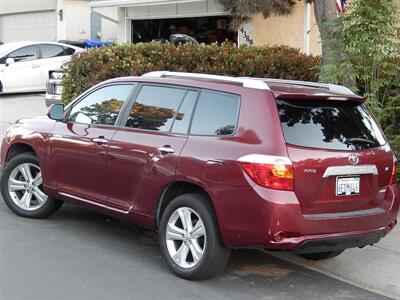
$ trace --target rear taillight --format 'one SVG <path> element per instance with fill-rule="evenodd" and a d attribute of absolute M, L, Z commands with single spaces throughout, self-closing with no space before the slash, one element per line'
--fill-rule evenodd
<path fill-rule="evenodd" d="M 291 191 L 294 190 L 294 173 L 292 163 L 289 158 L 285 157 L 255 154 L 251 154 L 239 158 L 238 160 L 241 166 L 250 178 L 257 184 L 264 187 L 280 190 L 287 190 Z"/>
<path fill-rule="evenodd" d="M 390 185 L 398 183 L 397 182 L 398 169 L 397 171 L 398 163 L 397 159 L 394 155 L 393 158 L 393 163 L 392 172 L 391 176 Z"/>

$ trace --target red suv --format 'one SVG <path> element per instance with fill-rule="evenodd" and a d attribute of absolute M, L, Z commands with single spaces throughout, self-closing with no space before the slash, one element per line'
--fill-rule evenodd
<path fill-rule="evenodd" d="M 375 244 L 395 226 L 399 205 L 399 193 L 396 183 L 396 159 L 381 130 L 360 97 L 342 86 L 295 81 L 243 78 L 168 72 L 153 72 L 141 77 L 131 77 L 108 80 L 88 90 L 65 108 L 61 105 L 52 105 L 46 118 L 22 119 L 8 129 L 1 150 L 1 191 L 5 202 L 14 213 L 23 217 L 44 218 L 59 209 L 63 201 L 74 202 L 159 231 L 161 252 L 171 270 L 182 278 L 195 279 L 205 278 L 223 269 L 229 258 L 230 248 L 249 247 L 292 250 L 308 258 L 319 259 L 336 256 L 348 248 Z"/>

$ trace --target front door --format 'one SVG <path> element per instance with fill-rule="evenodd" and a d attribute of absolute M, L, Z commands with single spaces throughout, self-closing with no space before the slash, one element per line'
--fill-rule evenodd
<path fill-rule="evenodd" d="M 194 90 L 187 90 L 186 88 L 171 86 L 143 85 L 141 89 L 123 122 L 124 127 L 119 128 L 109 144 L 108 172 L 109 176 L 109 198 L 110 204 L 118 208 L 129 209 L 145 214 L 151 214 L 154 210 L 158 199 L 163 189 L 174 180 L 179 156 L 187 140 L 187 133 L 192 111 L 197 97 L 198 92 Z"/>
<path fill-rule="evenodd" d="M 38 53 L 36 44 L 31 46 L 27 46 L 14 51 L 8 54 L 7 58 L 14 58 L 14 63 L 7 65 L 3 68 L 4 88 L 4 92 L 14 92 L 33 91 L 44 90 L 44 86 L 42 84 L 40 62 L 38 59 Z"/>
<path fill-rule="evenodd" d="M 51 186 L 55 187 L 60 191 L 89 200 L 107 202 L 107 172 L 106 167 L 109 142 L 116 131 L 116 125 L 122 109 L 132 94 L 135 86 L 134 84 L 119 84 L 102 87 L 94 91 L 75 104 L 67 114 L 65 122 L 57 122 L 51 133 L 51 178 Z"/>

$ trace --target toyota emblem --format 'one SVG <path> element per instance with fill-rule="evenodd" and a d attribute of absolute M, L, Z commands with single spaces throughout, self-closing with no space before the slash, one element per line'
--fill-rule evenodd
<path fill-rule="evenodd" d="M 359 161 L 359 157 L 355 154 L 350 154 L 348 158 L 348 161 L 353 165 L 357 165 Z"/>

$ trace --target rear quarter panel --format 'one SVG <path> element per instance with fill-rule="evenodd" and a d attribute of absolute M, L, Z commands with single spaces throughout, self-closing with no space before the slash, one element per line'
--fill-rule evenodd
<path fill-rule="evenodd" d="M 182 152 L 178 163 L 177 174 L 177 180 L 188 181 L 202 186 L 208 193 L 214 206 L 223 240 L 229 246 L 258 244 L 261 240 L 259 233 L 260 226 L 266 228 L 264 206 L 260 199 L 251 197 L 255 193 L 250 185 L 254 184 L 246 175 L 237 161 L 239 157 L 252 153 L 287 156 L 286 146 L 281 129 L 274 98 L 270 92 L 247 89 L 241 89 L 238 93 L 241 97 L 240 114 L 236 133 L 232 136 L 190 136 Z"/>

